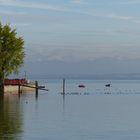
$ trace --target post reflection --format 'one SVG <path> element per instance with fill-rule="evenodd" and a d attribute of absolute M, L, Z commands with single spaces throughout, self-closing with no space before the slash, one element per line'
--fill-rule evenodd
<path fill-rule="evenodd" d="M 65 94 L 63 94 L 63 111 L 65 111 Z"/>
<path fill-rule="evenodd" d="M 14 96 L 15 97 L 9 96 L 7 96 L 2 99 L 0 99 L 0 140 L 3 140 L 8 139 L 13 140 L 17 139 L 20 140 L 20 136 L 22 131 L 22 123 L 21 110 L 18 97 Z"/>

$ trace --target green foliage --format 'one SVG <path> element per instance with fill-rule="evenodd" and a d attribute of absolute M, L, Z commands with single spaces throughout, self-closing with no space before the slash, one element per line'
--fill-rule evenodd
<path fill-rule="evenodd" d="M 0 79 L 4 79 L 5 78 L 9 75 L 13 73 L 18 73 L 20 67 L 23 65 L 24 61 L 25 52 L 24 51 L 24 41 L 22 37 L 18 37 L 17 34 L 16 29 L 11 29 L 10 25 L 8 24 L 7 24 L 3 26 L 0 22 Z"/>

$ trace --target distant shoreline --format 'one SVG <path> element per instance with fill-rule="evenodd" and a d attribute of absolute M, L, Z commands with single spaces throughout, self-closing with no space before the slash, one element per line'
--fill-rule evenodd
<path fill-rule="evenodd" d="M 90 74 L 92 75 L 88 74 L 80 74 L 82 75 L 78 74 L 80 75 L 76 74 L 78 75 L 74 74 L 65 74 L 67 75 L 63 74 L 65 75 L 31 75 L 29 76 L 31 80 L 32 79 L 46 79 L 59 80 L 64 79 L 79 80 L 140 80 L 140 74 L 96 74 L 98 75 L 92 74 L 94 75 Z"/>

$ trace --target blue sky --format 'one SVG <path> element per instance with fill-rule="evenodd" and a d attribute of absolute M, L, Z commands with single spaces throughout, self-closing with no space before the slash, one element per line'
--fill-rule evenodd
<path fill-rule="evenodd" d="M 107 71 L 112 73 L 131 72 L 139 72 L 140 68 L 136 62 L 139 62 L 140 58 L 140 0 L 38 0 L 0 0 L 0 16 L 2 23 L 10 23 L 12 27 L 17 29 L 18 34 L 25 39 L 26 56 L 25 67 L 29 62 L 31 66 L 34 62 L 37 66 L 40 63 L 45 63 L 46 69 L 48 63 L 51 64 L 49 72 L 47 73 L 51 73 L 51 69 L 54 69 L 56 66 L 59 67 L 58 62 L 63 64 L 62 68 L 67 64 L 71 65 L 71 67 L 75 67 L 75 62 L 77 66 L 83 62 L 83 68 L 85 65 L 88 69 L 83 71 L 80 69 L 81 73 L 89 73 L 87 64 L 89 63 L 89 67 L 91 67 L 91 62 L 93 66 L 91 73 L 103 73 Z M 71 73 L 70 70 L 63 71 L 60 67 L 60 71 L 62 70 L 62 73 Z M 75 71 L 78 72 L 78 66 Z M 51 67 L 53 64 L 55 67 Z M 54 71 L 55 74 L 58 71 Z M 129 69 L 129 65 L 131 66 Z M 130 62 L 131 64 L 127 63 Z"/>

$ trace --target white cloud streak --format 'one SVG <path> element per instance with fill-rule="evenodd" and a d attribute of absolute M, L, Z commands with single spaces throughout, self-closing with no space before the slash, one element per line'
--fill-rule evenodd
<path fill-rule="evenodd" d="M 18 12 L 12 11 L 8 10 L 10 11 L 6 10 L 0 10 L 0 14 L 11 15 L 18 15 L 16 16 L 20 15 L 21 16 L 27 14 L 24 12 Z"/>
<path fill-rule="evenodd" d="M 3 2 L 7 3 L 11 2 L 15 2 L 17 0 L 0 0 L 0 3 L 4 3 Z"/>
<path fill-rule="evenodd" d="M 11 26 L 16 27 L 24 27 L 32 25 L 28 23 L 14 23 L 12 24 L 11 25 Z"/>
<path fill-rule="evenodd" d="M 130 20 L 134 19 L 134 17 L 128 16 L 124 16 L 112 15 L 105 15 L 108 17 L 113 19 L 124 20 Z"/>
<path fill-rule="evenodd" d="M 131 1 L 120 2 L 119 4 L 140 4 L 140 0 L 129 0 Z"/>
<path fill-rule="evenodd" d="M 84 2 L 81 0 L 73 0 L 70 2 L 78 4 L 82 4 Z"/>
<path fill-rule="evenodd" d="M 83 0 L 71 0 L 70 2 L 74 4 L 80 5 L 84 5 L 87 4 L 85 5 L 90 4 L 88 3 Z"/>
<path fill-rule="evenodd" d="M 0 0 L 0 6 L 8 6 L 17 7 L 26 8 L 41 9 L 51 10 L 60 11 L 64 11 L 64 8 L 52 5 L 51 5 L 44 3 L 39 3 L 27 2 L 23 1 L 25 2 L 22 1 L 12 0 Z"/>

